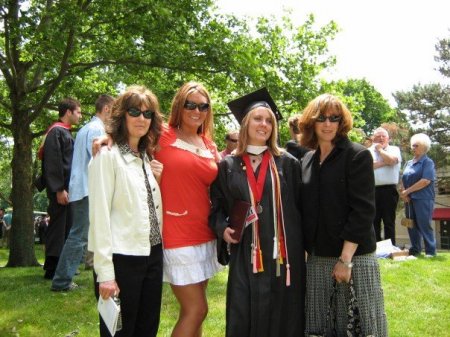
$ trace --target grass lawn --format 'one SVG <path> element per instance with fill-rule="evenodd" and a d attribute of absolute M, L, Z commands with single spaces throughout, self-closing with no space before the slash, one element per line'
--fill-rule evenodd
<path fill-rule="evenodd" d="M 98 319 L 92 281 L 92 272 L 82 270 L 76 281 L 81 287 L 75 291 L 67 293 L 55 293 L 50 291 L 50 281 L 44 279 L 42 268 L 33 267 L 29 268 L 0 268 L 0 337 L 91 337 L 98 336 Z M 386 308 L 390 337 L 441 337 L 450 336 L 450 252 L 439 252 L 438 258 L 430 259 L 420 258 L 414 261 L 398 262 L 387 260 L 380 260 Z M 209 313 L 204 325 L 203 336 L 208 337 L 219 337 L 224 335 L 225 321 L 225 298 L 227 271 L 224 270 L 210 282 L 208 289 Z M 164 286 L 160 328 L 158 336 L 169 336 L 178 314 L 178 307 L 169 287 Z M 4 266 L 7 261 L 8 251 L 0 248 L 0 266 Z M 43 255 L 41 246 L 36 245 L 36 253 L 41 263 Z"/>

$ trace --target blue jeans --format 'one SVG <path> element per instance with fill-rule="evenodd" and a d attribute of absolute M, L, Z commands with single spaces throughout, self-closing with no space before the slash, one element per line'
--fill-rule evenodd
<path fill-rule="evenodd" d="M 425 253 L 428 255 L 436 255 L 436 243 L 433 229 L 431 225 L 433 209 L 434 209 L 434 201 L 427 199 L 413 199 L 410 201 L 411 209 L 411 217 L 414 221 L 414 228 L 408 228 L 408 231 L 411 243 L 410 254 L 420 254 L 422 250 L 422 246 L 421 242 L 423 237 L 425 247 Z"/>
<path fill-rule="evenodd" d="M 52 281 L 52 289 L 65 289 L 70 285 L 79 265 L 82 261 L 87 246 L 89 226 L 89 206 L 88 197 L 84 197 L 83 199 L 70 203 L 70 207 L 72 208 L 73 220 L 71 229 L 60 256 L 56 271 Z"/>

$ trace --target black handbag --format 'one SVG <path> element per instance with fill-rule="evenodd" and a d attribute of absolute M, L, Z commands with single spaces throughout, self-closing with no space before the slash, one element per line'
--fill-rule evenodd
<path fill-rule="evenodd" d="M 353 285 L 353 279 L 350 279 L 349 286 L 349 291 L 350 295 L 348 303 L 347 311 L 348 321 L 346 332 L 346 337 L 363 337 L 362 332 L 360 321 L 359 309 L 357 303 L 356 294 Z M 336 316 L 337 294 L 337 284 L 335 279 L 333 285 L 333 290 L 331 295 L 327 312 L 326 327 L 325 331 L 321 333 L 308 333 L 307 337 L 337 337 L 338 335 L 336 329 Z"/>

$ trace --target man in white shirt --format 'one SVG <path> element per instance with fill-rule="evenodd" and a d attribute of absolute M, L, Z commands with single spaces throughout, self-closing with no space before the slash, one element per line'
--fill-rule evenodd
<path fill-rule="evenodd" d="M 389 135 L 386 129 L 379 127 L 374 131 L 373 138 L 373 143 L 369 149 L 372 155 L 376 189 L 376 212 L 374 220 L 374 227 L 377 241 L 381 241 L 381 221 L 383 221 L 384 229 L 384 239 L 391 239 L 393 245 L 395 245 L 395 218 L 399 195 L 397 191 L 397 185 L 399 181 L 399 174 L 401 162 L 401 156 L 400 149 L 396 146 L 389 145 Z"/>

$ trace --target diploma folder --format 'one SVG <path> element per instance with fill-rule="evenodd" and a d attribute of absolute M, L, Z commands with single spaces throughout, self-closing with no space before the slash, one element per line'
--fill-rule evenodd
<path fill-rule="evenodd" d="M 235 240 L 240 241 L 242 237 L 244 229 L 245 229 L 248 212 L 251 206 L 251 203 L 241 200 L 235 200 L 229 218 L 230 228 L 236 231 L 230 236 Z"/>
<path fill-rule="evenodd" d="M 120 305 L 115 302 L 111 296 L 106 301 L 99 295 L 98 306 L 98 310 L 104 322 L 112 336 L 114 336 L 116 332 L 121 329 Z"/>

